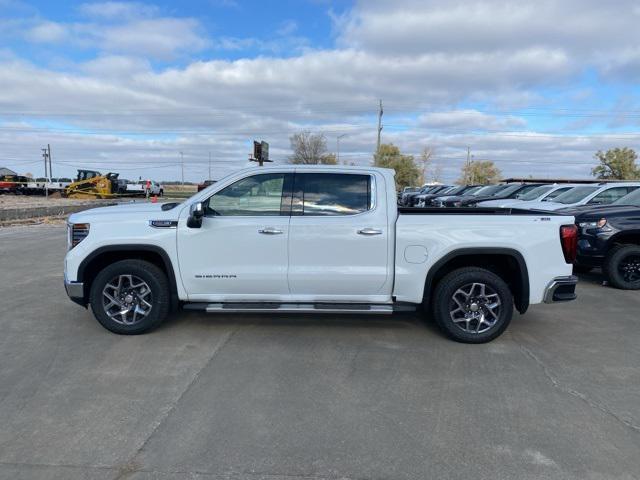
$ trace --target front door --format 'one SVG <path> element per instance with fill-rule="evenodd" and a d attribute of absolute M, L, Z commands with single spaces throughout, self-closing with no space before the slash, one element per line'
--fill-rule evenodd
<path fill-rule="evenodd" d="M 386 205 L 376 205 L 376 187 L 378 191 L 378 198 L 386 198 L 384 191 L 384 182 L 377 183 L 374 173 L 296 173 L 294 184 L 294 194 L 289 233 L 289 287 L 293 298 L 302 301 L 317 301 L 374 302 L 388 300 L 391 290 L 389 269 L 388 246 L 390 235 L 388 228 Z"/>
<path fill-rule="evenodd" d="M 285 195 L 289 205 L 284 205 L 283 192 L 290 191 L 293 173 L 266 173 L 248 176 L 218 191 L 203 203 L 205 212 L 201 228 L 189 228 L 182 219 L 179 224 L 177 244 L 181 277 L 190 300 L 203 301 L 238 301 L 242 300 L 277 301 L 285 299 L 289 292 L 287 280 L 290 196 Z"/>

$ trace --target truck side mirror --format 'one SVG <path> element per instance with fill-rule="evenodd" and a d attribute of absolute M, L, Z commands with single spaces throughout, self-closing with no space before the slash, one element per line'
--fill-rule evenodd
<path fill-rule="evenodd" d="M 202 225 L 202 220 L 204 216 L 204 208 L 202 202 L 198 202 L 191 205 L 190 210 L 189 216 L 187 220 L 187 226 L 190 228 L 200 228 Z"/>

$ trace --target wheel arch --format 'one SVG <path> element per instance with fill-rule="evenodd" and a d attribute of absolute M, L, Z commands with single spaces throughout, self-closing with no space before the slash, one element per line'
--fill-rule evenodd
<path fill-rule="evenodd" d="M 84 286 L 83 293 L 83 299 L 85 306 L 89 303 L 89 297 L 91 289 L 91 285 L 98 272 L 106 266 L 115 262 L 122 260 L 132 259 L 148 261 L 162 270 L 167 277 L 170 286 L 171 308 L 172 310 L 176 308 L 179 302 L 177 290 L 177 282 L 173 265 L 169 256 L 164 249 L 156 245 L 134 244 L 117 245 L 100 247 L 89 254 L 80 264 L 78 268 L 77 281 L 82 282 Z"/>
<path fill-rule="evenodd" d="M 506 248 L 464 248 L 450 252 L 437 261 L 430 269 L 426 277 L 423 298 L 427 302 L 431 297 L 438 281 L 450 272 L 458 268 L 469 267 L 477 267 L 486 269 L 501 277 L 508 285 L 513 294 L 516 309 L 521 313 L 525 313 L 529 306 L 530 290 L 528 269 L 524 258 L 520 252 L 514 249 Z"/>
<path fill-rule="evenodd" d="M 618 233 L 609 239 L 607 247 L 607 250 L 619 245 L 627 244 L 640 245 L 640 229 L 633 230 L 626 230 Z"/>

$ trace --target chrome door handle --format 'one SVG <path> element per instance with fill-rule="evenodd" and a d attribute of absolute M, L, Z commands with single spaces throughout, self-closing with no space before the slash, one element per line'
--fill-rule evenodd
<path fill-rule="evenodd" d="M 266 227 L 258 230 L 258 233 L 263 234 L 269 235 L 273 235 L 282 234 L 283 232 L 284 231 L 271 227 Z"/>
<path fill-rule="evenodd" d="M 370 236 L 375 235 L 379 235 L 383 233 L 381 229 L 369 228 L 364 228 L 357 231 L 358 234 L 363 235 Z"/>

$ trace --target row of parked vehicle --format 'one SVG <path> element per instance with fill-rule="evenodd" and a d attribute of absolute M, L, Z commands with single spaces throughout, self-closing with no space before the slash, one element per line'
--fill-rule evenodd
<path fill-rule="evenodd" d="M 6 175 L 0 176 L 0 193 L 9 193 L 19 195 L 41 195 L 58 192 L 66 196 L 73 196 L 75 186 L 79 184 L 81 192 L 90 193 L 89 197 L 111 196 L 115 194 L 119 195 L 134 196 L 154 195 L 163 196 L 164 192 L 164 186 L 156 181 L 148 180 L 132 181 L 118 178 L 118 174 L 111 174 L 103 175 L 99 172 L 88 170 L 79 170 L 76 179 L 66 178 L 33 178 L 17 175 Z M 108 181 L 104 182 L 108 187 L 99 191 L 94 186 L 103 177 Z"/>
<path fill-rule="evenodd" d="M 34 179 L 29 177 L 14 175 L 4 175 L 0 177 L 0 193 L 7 193 L 33 195 L 43 194 L 47 190 L 50 192 L 61 191 L 73 181 L 69 178 L 52 178 L 48 179 L 43 177 Z"/>
<path fill-rule="evenodd" d="M 574 215 L 578 229 L 578 250 L 574 267 L 577 272 L 585 273 L 595 268 L 601 268 L 611 286 L 623 289 L 640 289 L 640 182 L 603 182 L 590 184 L 578 183 L 574 184 L 508 183 L 497 185 L 466 185 L 462 186 L 434 185 L 404 190 L 399 197 L 399 205 L 405 207 L 472 207 L 501 208 L 554 212 L 564 215 Z"/>

